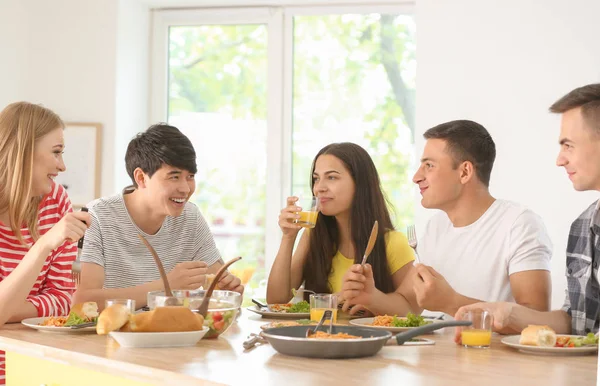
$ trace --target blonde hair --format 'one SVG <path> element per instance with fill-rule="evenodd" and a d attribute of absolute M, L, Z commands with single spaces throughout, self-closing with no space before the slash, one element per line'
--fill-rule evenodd
<path fill-rule="evenodd" d="M 0 213 L 8 212 L 9 218 L 9 225 L 21 244 L 25 244 L 21 230 L 22 225 L 26 225 L 33 240 L 37 240 L 39 236 L 38 229 L 38 215 L 39 207 L 42 197 L 32 197 L 32 188 L 34 153 L 36 141 L 55 129 L 60 128 L 64 129 L 64 123 L 58 115 L 44 107 L 26 102 L 18 102 L 9 105 L 0 112 Z"/>

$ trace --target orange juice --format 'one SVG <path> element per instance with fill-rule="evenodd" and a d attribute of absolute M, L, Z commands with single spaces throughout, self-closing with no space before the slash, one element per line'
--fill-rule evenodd
<path fill-rule="evenodd" d="M 313 228 L 315 227 L 318 215 L 318 211 L 303 211 L 298 213 L 300 216 L 296 223 L 302 227 L 309 228 Z"/>
<path fill-rule="evenodd" d="M 319 322 L 323 315 L 326 310 L 331 310 L 332 312 L 332 318 L 334 325 L 337 321 L 337 307 L 336 309 L 328 308 L 311 308 L 310 311 L 310 319 L 313 321 Z M 328 325 L 328 322 L 323 323 Z"/>
<path fill-rule="evenodd" d="M 466 346 L 477 346 L 481 347 L 490 346 L 491 342 L 492 333 L 490 330 L 474 329 L 464 329 L 461 334 L 462 340 L 462 344 Z"/>

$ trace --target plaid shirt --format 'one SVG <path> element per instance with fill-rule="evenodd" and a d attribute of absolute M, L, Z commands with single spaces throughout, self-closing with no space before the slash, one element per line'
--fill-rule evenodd
<path fill-rule="evenodd" d="M 600 316 L 600 288 L 598 280 L 598 266 L 600 262 L 600 199 L 586 209 L 571 225 L 567 248 L 567 280 L 568 288 L 566 292 L 565 303 L 562 309 L 572 317 L 572 334 L 584 335 L 590 332 L 598 332 Z"/>

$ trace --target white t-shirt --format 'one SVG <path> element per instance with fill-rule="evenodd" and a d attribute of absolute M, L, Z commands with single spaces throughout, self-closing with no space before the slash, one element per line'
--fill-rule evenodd
<path fill-rule="evenodd" d="M 134 223 L 127 210 L 122 194 L 96 200 L 87 205 L 93 222 L 86 232 L 81 257 L 82 262 L 94 263 L 103 267 L 105 275 L 104 288 L 124 288 L 140 285 L 161 278 L 152 255 L 137 235 L 142 234 L 156 251 L 167 273 L 171 271 L 177 263 L 188 261 L 203 261 L 210 265 L 222 261 L 207 223 L 196 206 L 188 202 L 180 216 L 166 218 L 158 232 L 153 235 L 146 234 Z"/>
<path fill-rule="evenodd" d="M 551 270 L 552 243 L 540 217 L 530 210 L 520 205 L 504 200 L 496 200 L 478 220 L 466 227 L 454 227 L 445 212 L 437 213 L 428 223 L 417 247 L 422 263 L 431 266 L 438 272 L 443 275 L 454 290 L 465 296 L 490 302 L 497 301 L 515 302 L 510 285 L 509 276 L 515 273 L 530 270 Z"/>

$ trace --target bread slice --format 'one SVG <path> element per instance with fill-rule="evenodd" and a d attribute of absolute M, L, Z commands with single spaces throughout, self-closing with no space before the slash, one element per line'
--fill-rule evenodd
<path fill-rule="evenodd" d="M 129 321 L 130 317 L 130 311 L 128 307 L 122 304 L 114 304 L 104 309 L 98 318 L 96 329 L 97 334 L 101 335 L 105 335 L 112 331 L 118 330 L 122 327 Z"/>
<path fill-rule="evenodd" d="M 76 304 L 72 307 L 70 312 L 75 314 L 83 319 L 87 319 L 91 320 L 94 318 L 98 317 L 98 307 L 96 302 L 85 302 Z"/>

